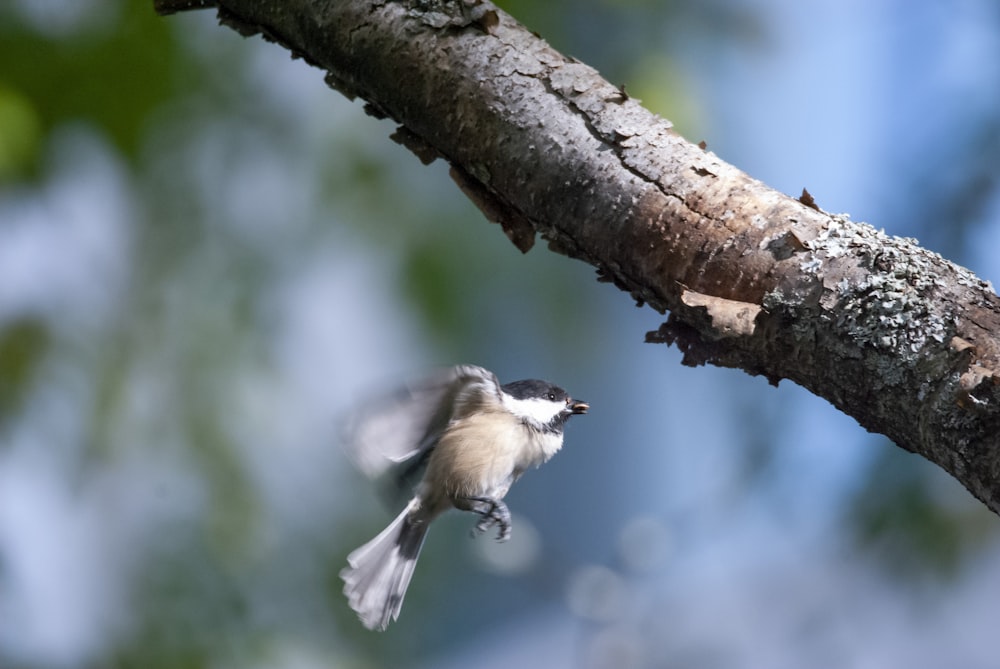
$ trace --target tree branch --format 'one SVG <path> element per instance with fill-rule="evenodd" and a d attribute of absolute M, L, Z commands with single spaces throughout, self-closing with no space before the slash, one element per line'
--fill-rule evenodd
<path fill-rule="evenodd" d="M 350 98 L 362 97 L 370 114 L 391 118 L 401 126 L 393 137 L 426 162 L 438 156 L 451 164 L 453 178 L 491 221 L 499 222 L 516 247 L 527 252 L 539 232 L 553 250 L 593 264 L 604 279 L 670 317 L 646 340 L 677 344 L 690 365 L 712 363 L 766 376 L 773 384 L 787 378 L 823 397 L 866 427 L 933 461 L 952 474 L 991 509 L 1000 513 L 1000 340 L 1000 301 L 989 284 L 910 240 L 887 236 L 869 226 L 818 210 L 806 192 L 799 201 L 776 192 L 675 133 L 667 121 L 652 114 L 588 66 L 561 54 L 486 0 L 287 0 L 270 4 L 252 0 L 216 0 L 221 21 L 246 35 L 259 33 L 327 72 L 326 82 Z M 156 0 L 157 10 L 166 13 L 203 6 L 207 0 Z"/>

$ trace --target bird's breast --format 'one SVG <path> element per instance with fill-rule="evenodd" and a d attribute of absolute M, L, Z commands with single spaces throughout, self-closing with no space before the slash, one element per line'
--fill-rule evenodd
<path fill-rule="evenodd" d="M 427 479 L 444 485 L 450 496 L 486 496 L 498 499 L 504 496 L 513 482 L 524 470 L 542 464 L 558 451 L 562 443 L 561 435 L 554 435 L 529 428 L 518 419 L 505 412 L 489 412 L 477 414 L 455 422 L 446 429 L 434 451 L 428 464 Z"/>

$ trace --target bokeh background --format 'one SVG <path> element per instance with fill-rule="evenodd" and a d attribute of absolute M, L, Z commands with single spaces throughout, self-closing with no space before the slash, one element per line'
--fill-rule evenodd
<path fill-rule="evenodd" d="M 323 74 L 259 38 L 243 39 L 204 12 L 159 19 L 148 2 L 133 0 L 8 0 L 0 4 L 0 665 L 7 669 L 119 668 L 510 667 L 995 667 L 1000 585 L 1000 522 L 947 476 L 789 383 L 778 388 L 734 370 L 682 368 L 676 350 L 641 343 L 662 317 L 594 278 L 593 269 L 537 248 L 524 257 L 458 193 L 440 162 L 427 168 L 387 138 L 394 128 L 323 86 Z M 901 0 L 509 1 L 502 5 L 560 49 L 592 65 L 727 160 L 789 195 L 807 187 L 821 206 L 911 237 L 995 282 L 1000 271 L 1000 6 L 993 0 L 913 3 Z M 457 361 L 483 364 L 507 381 L 532 375 L 553 380 L 592 403 L 592 413 L 570 422 L 565 451 L 511 491 L 515 537 L 506 545 L 467 535 L 474 519 L 453 513 L 432 530 L 400 620 L 381 636 L 362 629 L 344 603 L 337 576 L 349 551 L 375 534 L 392 515 L 342 457 L 335 438 L 346 410 L 387 385 Z"/>

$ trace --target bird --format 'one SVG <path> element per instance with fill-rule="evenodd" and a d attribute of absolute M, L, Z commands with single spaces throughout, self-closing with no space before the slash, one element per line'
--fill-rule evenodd
<path fill-rule="evenodd" d="M 587 413 L 590 404 L 574 399 L 558 385 L 536 379 L 526 379 L 501 385 L 495 373 L 476 365 L 458 365 L 439 372 L 357 412 L 346 431 L 345 448 L 360 471 L 374 480 L 388 480 L 397 492 L 412 490 L 412 496 L 398 515 L 377 536 L 347 555 L 348 566 L 340 572 L 347 601 L 367 629 L 383 631 L 397 619 L 430 523 L 450 508 L 479 514 L 475 531 L 481 534 L 496 526 L 498 541 L 506 541 L 511 533 L 511 514 L 503 499 L 512 485 L 528 469 L 546 463 L 562 447 L 564 426 L 570 416 Z"/>

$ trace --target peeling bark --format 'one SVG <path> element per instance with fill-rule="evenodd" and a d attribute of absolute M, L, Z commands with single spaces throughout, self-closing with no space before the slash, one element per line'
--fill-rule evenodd
<path fill-rule="evenodd" d="M 773 383 L 788 378 L 826 399 L 863 425 L 944 467 L 994 512 L 1000 512 L 1000 300 L 988 283 L 916 244 L 820 210 L 806 191 L 799 200 L 778 193 L 673 132 L 670 122 L 656 116 L 584 64 L 563 55 L 485 0 L 287 0 L 270 4 L 253 0 L 158 0 L 155 7 L 164 14 L 214 3 L 222 22 L 246 35 L 259 33 L 327 72 L 326 82 L 347 96 L 364 98 L 368 112 L 400 124 L 395 138 L 425 162 L 438 156 L 450 163 L 454 180 L 492 222 L 499 222 L 516 247 L 527 252 L 539 233 L 551 249 L 594 265 L 599 276 L 670 317 L 646 340 L 679 345 L 687 365 L 710 363 L 763 375 Z"/>

